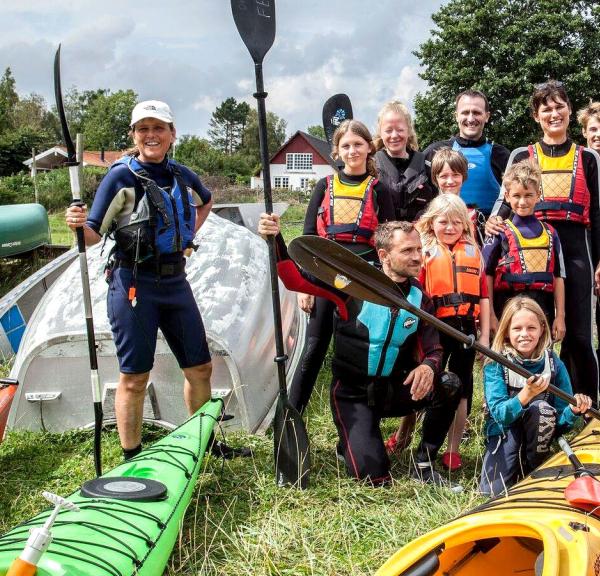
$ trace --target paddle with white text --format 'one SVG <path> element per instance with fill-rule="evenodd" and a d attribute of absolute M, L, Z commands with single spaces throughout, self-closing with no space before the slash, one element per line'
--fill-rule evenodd
<path fill-rule="evenodd" d="M 302 268 L 322 281 L 353 297 L 385 306 L 401 308 L 407 310 L 418 318 L 433 325 L 440 331 L 457 340 L 467 347 L 472 348 L 523 377 L 528 378 L 534 375 L 521 366 L 511 361 L 506 357 L 477 342 L 475 336 L 465 334 L 453 328 L 441 320 L 408 302 L 402 295 L 393 280 L 358 256 L 334 242 L 317 236 L 302 236 L 292 240 L 289 246 L 289 254 Z M 548 391 L 576 407 L 577 403 L 576 398 L 550 383 Z M 600 420 L 600 411 L 591 407 L 585 414 Z"/>
<path fill-rule="evenodd" d="M 287 358 L 284 347 L 274 237 L 269 237 L 268 243 L 272 298 L 275 333 L 276 359 L 279 385 L 279 393 L 273 425 L 276 478 L 278 485 L 291 485 L 303 488 L 308 486 L 310 466 L 310 452 L 308 436 L 301 415 L 290 403 L 287 392 L 285 366 Z M 263 187 L 266 213 L 271 214 L 273 209 L 270 178 L 265 101 L 267 94 L 264 90 L 262 63 L 264 57 L 274 42 L 275 34 L 275 0 L 231 0 L 233 17 L 239 33 L 250 53 L 255 65 L 256 92 L 253 96 L 257 99 L 260 149 L 263 174 Z"/>

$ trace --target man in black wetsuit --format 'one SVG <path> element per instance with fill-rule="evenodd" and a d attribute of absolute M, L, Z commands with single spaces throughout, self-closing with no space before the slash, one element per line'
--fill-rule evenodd
<path fill-rule="evenodd" d="M 421 441 L 416 449 L 411 467 L 411 476 L 421 482 L 450 486 L 454 491 L 461 488 L 451 484 L 434 469 L 433 463 L 451 424 L 460 396 L 460 380 L 450 373 L 439 374 L 443 352 L 436 329 L 405 310 L 386 307 L 357 299 L 320 282 L 302 270 L 289 258 L 276 215 L 262 214 L 258 230 L 261 235 L 276 235 L 278 274 L 288 289 L 322 296 L 335 303 L 334 349 L 330 395 L 333 419 L 338 431 L 338 455 L 344 459 L 348 473 L 356 479 L 369 481 L 374 485 L 386 484 L 391 480 L 390 467 L 379 424 L 382 418 L 406 415 L 425 410 Z M 422 248 L 419 234 L 412 223 L 395 221 L 380 225 L 375 234 L 375 245 L 385 274 L 394 281 L 409 302 L 432 314 L 433 304 L 416 279 L 422 265 Z"/>
<path fill-rule="evenodd" d="M 489 120 L 490 116 L 489 106 L 487 98 L 482 92 L 474 90 L 466 90 L 456 95 L 456 110 L 455 114 L 459 130 L 459 134 L 447 140 L 435 142 L 428 146 L 424 151 L 429 166 L 436 151 L 445 146 L 459 151 L 466 157 L 468 164 L 468 178 L 463 184 L 460 196 L 468 206 L 478 208 L 487 219 L 499 194 L 503 174 L 509 158 L 509 151 L 503 146 L 488 141 L 484 134 L 485 126 Z"/>

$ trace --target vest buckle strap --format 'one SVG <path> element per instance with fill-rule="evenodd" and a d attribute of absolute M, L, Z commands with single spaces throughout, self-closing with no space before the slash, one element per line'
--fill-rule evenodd
<path fill-rule="evenodd" d="M 459 306 L 462 304 L 478 304 L 480 299 L 479 297 L 467 294 L 452 293 L 441 296 L 433 296 L 432 299 L 436 307 L 444 307 Z"/>
<path fill-rule="evenodd" d="M 536 204 L 535 209 L 537 211 L 562 211 L 574 213 L 579 215 L 583 215 L 584 211 L 584 207 L 580 205 L 573 203 L 569 202 L 549 201 L 541 201 Z"/>

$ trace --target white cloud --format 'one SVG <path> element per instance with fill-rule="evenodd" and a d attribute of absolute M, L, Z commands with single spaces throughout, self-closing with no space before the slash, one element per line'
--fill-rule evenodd
<path fill-rule="evenodd" d="M 52 61 L 57 44 L 63 42 L 62 61 L 64 87 L 76 86 L 81 90 L 103 88 L 114 90 L 132 88 L 143 98 L 160 98 L 168 101 L 176 112 L 179 133 L 205 134 L 212 110 L 230 95 L 255 107 L 253 63 L 234 26 L 229 2 L 225 0 L 146 0 L 143 6 L 130 0 L 78 0 L 22 0 L 12 3 L 2 0 L 0 6 L 3 33 L 0 39 L 0 72 L 10 65 L 16 80 L 18 92 L 25 94 L 34 91 L 43 95 L 49 103 L 53 102 Z M 427 36 L 432 23 L 429 15 L 441 5 L 442 0 L 425 0 L 417 4 L 388 0 L 378 0 L 366 6 L 361 0 L 305 0 L 298 2 L 280 0 L 277 4 L 277 39 L 264 61 L 265 84 L 269 95 L 266 107 L 288 121 L 288 132 L 320 123 L 322 102 L 334 92 L 347 92 L 352 99 L 356 115 L 372 127 L 378 108 L 394 95 L 409 103 L 424 85 L 418 77 L 418 62 L 412 53 Z"/>

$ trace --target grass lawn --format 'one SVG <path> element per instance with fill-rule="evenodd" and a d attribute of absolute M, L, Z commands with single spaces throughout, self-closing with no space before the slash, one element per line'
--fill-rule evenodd
<path fill-rule="evenodd" d="M 51 240 L 52 244 L 65 245 L 72 246 L 75 241 L 75 237 L 71 230 L 67 226 L 65 222 L 65 215 L 63 211 L 49 215 L 49 219 L 51 232 Z"/>
<path fill-rule="evenodd" d="M 476 378 L 476 396 L 472 418 L 472 434 L 463 451 L 464 468 L 456 477 L 466 488 L 462 494 L 453 494 L 443 489 L 420 485 L 407 477 L 409 453 L 394 461 L 393 473 L 396 479 L 391 487 L 374 489 L 349 479 L 335 457 L 336 434 L 330 415 L 328 393 L 330 370 L 328 363 L 322 369 L 306 418 L 310 437 L 313 462 L 309 490 L 278 489 L 274 482 L 273 441 L 269 433 L 265 436 L 238 434 L 228 437 L 228 443 L 253 446 L 253 458 L 225 461 L 208 457 L 166 574 L 174 576 L 211 575 L 370 575 L 398 548 L 415 537 L 452 518 L 481 501 L 474 491 L 482 455 L 481 377 Z M 17 432 L 10 434 L 0 446 L 0 531 L 4 531 L 46 507 L 40 493 L 43 489 L 66 495 L 77 489 L 81 483 L 93 476 L 92 435 L 88 432 L 72 432 L 61 435 Z M 106 470 L 120 462 L 121 455 L 115 430 L 107 430 L 103 436 L 103 457 Z M 300 233 L 304 207 L 294 205 L 284 217 L 284 231 L 288 239 Z M 144 440 L 146 445 L 163 433 L 154 429 L 144 429 Z M 396 419 L 384 422 L 384 435 L 390 434 L 397 424 Z M 0 364 L 0 375 L 8 372 L 10 363 Z"/>

